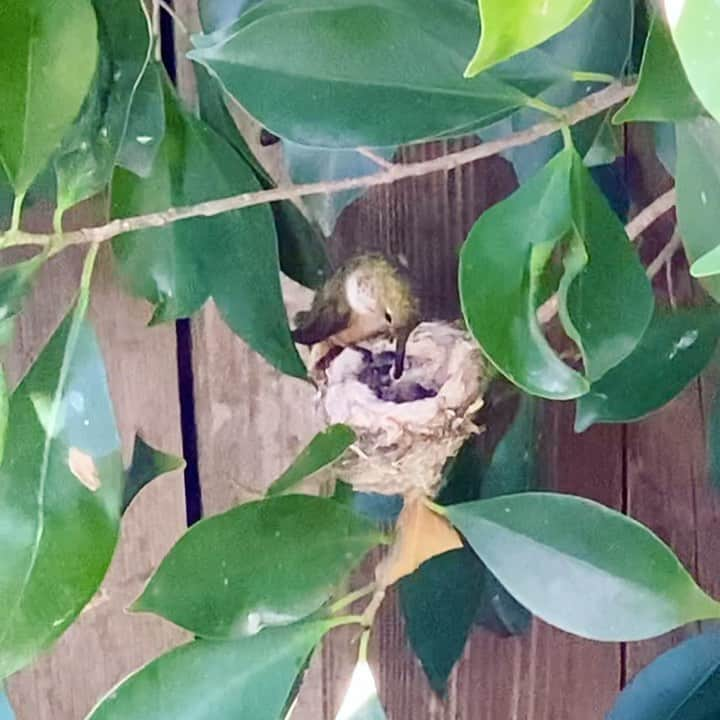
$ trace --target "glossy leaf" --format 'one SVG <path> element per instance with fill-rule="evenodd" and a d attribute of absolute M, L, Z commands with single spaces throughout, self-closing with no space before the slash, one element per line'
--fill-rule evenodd
<path fill-rule="evenodd" d="M 218 720 L 223 717 L 238 720 L 277 720 L 281 717 L 296 678 L 315 647 L 329 627 L 328 623 L 314 622 L 264 630 L 256 635 L 238 640 L 219 642 L 197 640 L 175 649 L 151 662 L 111 691 L 88 716 L 86 720 L 165 720 L 171 717 L 177 720 Z"/>
<path fill-rule="evenodd" d="M 43 254 L 38 254 L 32 258 L 15 264 L 0 268 L 0 321 L 3 322 L 14 317 L 22 310 L 23 302 L 31 287 L 36 274 L 43 264 L 46 258 Z"/>
<path fill-rule="evenodd" d="M 624 72 L 630 53 L 634 23 L 634 2 L 630 0 L 605 0 L 593 3 L 577 20 L 560 33 L 547 40 L 533 51 L 524 53 L 516 58 L 531 56 L 530 66 L 534 68 L 540 62 L 551 63 L 566 71 L 564 75 L 537 96 L 540 100 L 556 107 L 567 107 L 598 90 L 600 86 L 595 82 L 578 82 L 573 77 L 573 72 L 580 71 L 620 77 Z M 562 150 L 563 142 L 559 132 L 528 145 L 507 150 L 502 155 L 513 164 L 518 179 L 521 184 L 537 173 L 552 157 Z M 608 125 L 606 112 L 570 127 L 573 144 L 588 166 L 611 161 L 610 154 L 622 155 L 622 149 L 611 144 L 604 149 L 605 157 L 599 156 L 597 145 Z M 483 140 L 497 139 L 510 133 L 526 129 L 538 122 L 539 112 L 531 108 L 521 108 L 495 126 L 481 130 Z M 587 42 L 587 37 L 593 37 L 593 42 Z"/>
<path fill-rule="evenodd" d="M 639 672 L 620 694 L 606 720 L 708 720 L 720 716 L 720 634 L 712 632 L 687 639 L 679 645 L 668 650 Z"/>
<path fill-rule="evenodd" d="M 294 203 L 289 200 L 272 204 L 278 238 L 280 268 L 291 279 L 313 289 L 321 286 L 331 273 L 331 268 L 324 243 L 318 228 L 311 224 Z M 230 144 L 251 167 L 263 189 L 275 188 L 275 183 L 256 158 L 240 133 L 225 104 L 222 91 L 217 81 L 208 74 L 204 67 L 196 64 L 195 71 L 197 80 L 200 117 Z"/>
<path fill-rule="evenodd" d="M 709 118 L 700 118 L 692 122 L 681 123 L 676 126 L 677 152 L 676 184 L 677 192 L 677 208 L 679 228 L 688 260 L 693 263 L 718 245 L 716 230 L 720 225 L 720 173 L 718 161 L 720 157 L 720 125 Z M 720 301 L 720 278 L 712 276 L 700 279 L 702 286 L 716 301 Z"/>
<path fill-rule="evenodd" d="M 0 32 L 4 40 L 0 46 L 0 121 L 0 161 L 17 193 L 23 195 L 34 179 L 44 168 L 80 109 L 91 83 L 96 66 L 98 51 L 96 18 L 90 0 L 70 0 L 60 3 L 43 0 L 4 0 L 0 15 Z"/>
<path fill-rule="evenodd" d="M 110 181 L 117 154 L 125 133 L 133 97 L 149 59 L 151 44 L 150 24 L 143 3 L 139 0 L 116 2 L 109 0 L 95 0 L 100 48 L 97 68 L 93 84 L 76 121 L 65 137 L 54 162 L 58 183 L 57 205 L 64 210 L 103 190 Z"/>
<path fill-rule="evenodd" d="M 433 0 L 340 0 L 329 7 L 324 0 L 304 0 L 300 6 L 292 0 L 266 0 L 244 13 L 230 31 L 194 38 L 195 48 L 188 56 L 208 67 L 248 111 L 274 133 L 302 145 L 339 148 L 384 147 L 489 124 L 527 102 L 526 92 L 537 92 L 555 78 L 520 75 L 524 91 L 488 73 L 469 81 L 462 79 L 462 53 L 474 44 L 474 11 L 468 0 L 448 0 L 439 14 Z M 292 58 L 292 72 L 288 72 L 288 58 Z M 284 53 L 275 52 L 280 45 Z"/>
<path fill-rule="evenodd" d="M 550 493 L 524 493 L 446 507 L 447 514 L 495 576 L 505 585 L 515 598 L 541 619 L 565 631 L 591 639 L 613 641 L 639 640 L 659 635 L 679 626 L 698 620 L 720 617 L 720 605 L 701 590 L 668 547 L 647 528 L 622 514 L 584 498 Z"/>
<path fill-rule="evenodd" d="M 223 514 L 200 521 L 180 539 L 163 561 L 134 607 L 135 610 L 155 612 L 198 635 L 219 638 L 253 634 L 265 626 L 290 624 L 314 612 L 329 598 L 335 588 L 371 548 L 384 541 L 383 535 L 370 523 L 333 500 L 303 495 L 290 495 L 244 504 Z"/>
<path fill-rule="evenodd" d="M 266 493 L 270 496 L 282 494 L 293 488 L 303 480 L 339 459 L 356 439 L 355 433 L 349 426 L 341 424 L 334 424 L 317 434 L 279 478 L 274 481 Z"/>
<path fill-rule="evenodd" d="M 587 377 L 594 382 L 630 354 L 638 344 L 652 317 L 654 302 L 651 285 L 618 217 L 612 210 L 577 154 L 573 154 L 571 177 L 573 235 L 566 258 L 566 273 L 560 287 L 560 316 L 566 332 L 578 345 L 582 353 Z M 572 258 L 574 247 L 578 253 Z"/>
<path fill-rule="evenodd" d="M 713 0 L 693 0 L 684 2 L 666 2 L 666 12 L 672 36 L 689 81 L 695 93 L 704 106 L 716 120 L 720 120 L 720 89 L 717 84 L 714 70 L 717 59 L 717 29 L 720 25 L 720 6 Z"/>
<path fill-rule="evenodd" d="M 117 164 L 142 178 L 150 177 L 165 134 L 166 119 L 162 85 L 164 70 L 157 62 L 149 62 L 134 93 L 124 136 L 118 152 Z"/>
<path fill-rule="evenodd" d="M 286 140 L 283 144 L 284 159 L 291 179 L 296 184 L 337 180 L 368 175 L 379 171 L 381 167 L 371 159 L 357 151 L 342 149 L 329 149 L 303 146 Z M 311 216 L 317 223 L 326 237 L 331 236 L 340 215 L 345 208 L 364 193 L 364 188 L 344 192 L 309 196 L 303 200 Z M 373 149 L 375 154 L 389 161 L 395 153 L 395 147 Z"/>
<path fill-rule="evenodd" d="M 0 536 L 0 605 L 5 609 L 0 618 L 0 677 L 4 677 L 24 666 L 65 631 L 96 591 L 110 562 L 118 534 L 123 482 L 123 472 L 119 438 L 113 416 L 103 362 L 93 332 L 82 317 L 81 307 L 63 322 L 10 399 L 8 427 L 4 457 L 0 470 L 0 525 L 5 531 Z"/>
<path fill-rule="evenodd" d="M 471 230 L 461 252 L 459 281 L 463 312 L 468 326 L 494 365 L 515 384 L 532 394 L 555 399 L 568 399 L 584 394 L 588 386 L 584 378 L 561 361 L 545 339 L 537 321 L 535 297 L 538 276 L 554 247 L 570 230 L 571 206 L 569 183 L 571 154 L 561 152 L 536 176 L 505 200 L 483 213 Z M 532 207 L 535 221 L 528 224 L 525 217 Z"/>
<path fill-rule="evenodd" d="M 626 422 L 638 419 L 663 406 L 684 389 L 686 385 L 704 369 L 712 357 L 720 337 L 720 317 L 714 308 L 696 308 L 669 313 L 657 312 L 637 348 L 619 365 L 591 386 L 589 393 L 578 400 L 575 425 L 577 431 L 582 432 L 596 422 Z"/>
<path fill-rule="evenodd" d="M 305 377 L 305 369 L 292 341 L 281 291 L 278 269 L 277 240 L 270 208 L 263 205 L 206 218 L 195 218 L 154 229 L 125 234 L 114 240 L 113 245 L 121 274 L 132 291 L 155 304 L 154 322 L 190 316 L 212 295 L 225 322 L 253 348 L 279 369 L 291 375 Z M 144 180 L 124 170 L 116 171 L 113 183 L 112 217 L 133 216 L 259 189 L 259 185 L 250 167 L 214 132 L 180 108 L 171 88 L 165 87 L 167 132 L 150 176 Z"/>
<path fill-rule="evenodd" d="M 361 660 L 354 669 L 351 679 L 350 684 L 335 720 L 387 720 L 386 715 L 379 698 L 376 683 L 367 661 Z"/>
<path fill-rule="evenodd" d="M 550 4 L 542 0 L 516 0 L 511 4 L 498 0 L 478 0 L 480 14 L 481 34 L 478 48 L 465 71 L 465 77 L 472 77 L 492 66 L 523 51 L 538 45 L 550 37 L 558 33 L 579 17 L 587 8 L 593 0 L 556 0 Z"/>
<path fill-rule="evenodd" d="M 471 551 L 465 548 L 451 551 L 435 557 L 422 564 L 415 573 L 401 579 L 399 585 L 400 600 L 408 638 L 413 650 L 421 662 L 430 684 L 434 691 L 443 694 L 449 676 L 456 662 L 462 654 L 466 641 L 477 616 L 481 594 L 487 574 L 483 565 Z"/>
<path fill-rule="evenodd" d="M 123 514 L 137 495 L 143 488 L 155 479 L 167 473 L 185 468 L 185 459 L 158 450 L 147 444 L 140 435 L 136 435 L 131 463 L 126 473 L 122 507 Z"/>
<path fill-rule="evenodd" d="M 637 121 L 676 121 L 694 118 L 703 113 L 703 109 L 691 88 L 672 39 L 669 29 L 661 16 L 656 15 L 652 21 L 643 57 L 637 89 L 632 97 L 615 115 L 613 119 L 614 123 Z"/>
<path fill-rule="evenodd" d="M 198 0 L 198 7 L 201 23 L 205 32 L 210 33 L 232 25 L 245 10 L 257 4 L 260 0 Z"/>
<path fill-rule="evenodd" d="M 698 258 L 691 266 L 690 272 L 694 277 L 701 278 L 712 276 L 720 273 L 720 245 Z"/>

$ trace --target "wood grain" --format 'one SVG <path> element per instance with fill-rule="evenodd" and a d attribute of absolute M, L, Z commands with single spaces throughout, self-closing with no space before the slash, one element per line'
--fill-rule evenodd
<path fill-rule="evenodd" d="M 8 690 L 19 720 L 81 720 L 100 697 L 123 677 L 187 636 L 158 617 L 126 614 L 125 609 L 139 593 L 148 577 L 186 526 L 182 475 L 175 472 L 149 487 L 136 499 L 123 521 L 121 541 L 99 595 L 50 652 L 41 657 L 33 666 L 11 677 Z M 93 282 L 91 313 L 106 360 L 110 389 L 126 455 L 131 451 L 134 433 L 139 430 L 147 441 L 165 450 L 181 454 L 174 326 L 146 327 L 150 307 L 123 294 L 111 278 L 109 246 L 101 257 Z M 35 357 L 68 308 L 78 284 L 81 256 L 72 250 L 59 255 L 48 264 L 19 323 L 15 345 L 8 364 L 10 377 L 17 379 Z M 42 212 L 36 222 L 42 223 L 48 215 Z"/>

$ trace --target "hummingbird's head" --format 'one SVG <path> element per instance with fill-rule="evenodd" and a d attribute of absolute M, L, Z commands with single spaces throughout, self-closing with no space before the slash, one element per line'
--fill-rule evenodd
<path fill-rule="evenodd" d="M 384 318 L 388 325 L 389 331 L 396 341 L 396 352 L 394 374 L 396 379 L 401 376 L 404 368 L 406 343 L 410 334 L 419 323 L 421 318 L 417 300 L 409 284 L 405 279 L 394 273 L 383 285 L 381 297 Z"/>

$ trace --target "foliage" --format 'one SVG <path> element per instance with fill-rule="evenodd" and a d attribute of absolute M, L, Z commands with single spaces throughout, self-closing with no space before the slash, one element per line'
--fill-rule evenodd
<path fill-rule="evenodd" d="M 126 470 L 100 350 L 87 315 L 93 266 L 101 242 L 112 241 L 115 271 L 128 291 L 152 304 L 152 323 L 194 317 L 211 297 L 227 326 L 282 374 L 309 380 L 288 325 L 280 274 L 317 289 L 332 271 L 325 244 L 340 214 L 370 186 L 457 167 L 485 153 L 504 154 L 515 170 L 520 187 L 477 218 L 459 253 L 459 297 L 468 330 L 502 377 L 524 393 L 506 433 L 470 443 L 449 463 L 439 497 L 412 502 L 455 537 L 457 549 L 432 557 L 397 583 L 408 637 L 435 690 L 441 693 L 476 624 L 504 635 L 523 632 L 533 615 L 576 635 L 606 641 L 632 641 L 720 615 L 718 602 L 702 590 L 659 536 L 622 513 L 577 496 L 538 491 L 542 418 L 535 398 L 575 401 L 576 429 L 637 420 L 667 404 L 710 365 L 720 337 L 720 244 L 720 102 L 714 59 L 720 12 L 712 0 L 672 3 L 653 16 L 632 0 L 444 0 L 276 0 L 198 0 L 203 31 L 191 37 L 199 112 L 185 108 L 162 64 L 158 35 L 141 0 L 4 0 L 0 9 L 0 216 L 0 249 L 34 245 L 36 252 L 4 256 L 0 274 L 0 341 L 9 343 L 14 322 L 49 258 L 78 243 L 88 248 L 79 291 L 61 323 L 16 388 L 0 375 L 0 679 L 26 666 L 65 632 L 98 590 L 114 552 L 124 512 L 151 480 L 184 464 L 138 439 Z M 367 658 L 368 632 L 386 587 L 358 588 L 352 573 L 371 549 L 396 540 L 392 525 L 404 500 L 357 493 L 343 484 L 342 461 L 357 440 L 350 426 L 333 425 L 318 434 L 261 498 L 197 523 L 168 552 L 132 609 L 159 614 L 195 634 L 196 639 L 151 661 L 99 702 L 88 718 L 244 718 L 278 720 L 290 706 L 312 653 L 335 626 L 363 626 L 359 660 L 339 716 L 344 720 L 381 720 L 385 714 Z M 656 266 L 644 267 L 632 242 L 659 213 L 653 202 L 643 228 L 623 216 L 631 201 L 617 174 L 623 149 L 617 125 L 652 122 L 658 157 L 676 181 L 678 233 L 692 273 L 709 297 L 687 292 L 670 307 L 652 292 Z M 619 698 L 609 718 L 702 718 L 718 713 L 717 636 L 708 634 L 682 644 L 642 671 Z M 282 140 L 284 169 L 298 189 L 270 175 L 232 119 L 236 103 Z M 480 135 L 487 145 L 409 166 L 390 162 L 402 144 Z M 108 213 L 100 227 L 64 232 L 65 213 L 91 198 Z M 55 207 L 52 233 L 25 232 L 25 211 L 39 199 Z M 300 482 L 320 472 L 339 483 L 332 498 L 295 494 Z M 720 453 L 720 400 L 707 423 L 711 472 L 717 482 Z M 363 617 L 344 614 L 349 604 L 374 592 Z"/>

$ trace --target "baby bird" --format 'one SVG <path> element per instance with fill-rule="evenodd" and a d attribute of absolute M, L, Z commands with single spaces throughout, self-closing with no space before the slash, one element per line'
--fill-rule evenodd
<path fill-rule="evenodd" d="M 395 350 L 394 377 L 399 378 L 404 370 L 406 342 L 410 334 L 420 321 L 418 303 L 408 283 L 400 274 L 397 269 L 379 254 L 364 254 L 347 261 L 317 292 L 309 311 L 297 313 L 295 318 L 296 328 L 293 332 L 293 340 L 300 344 L 311 346 L 321 342 L 326 342 L 335 347 L 343 347 L 383 335 L 393 338 L 396 344 Z"/>

